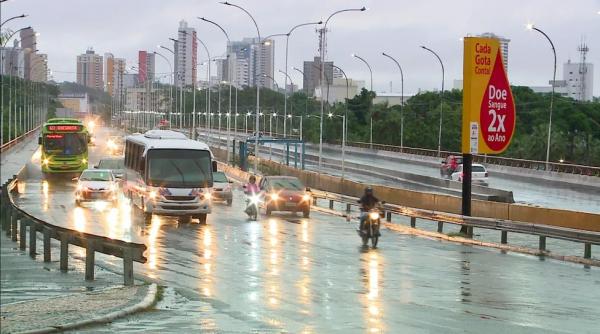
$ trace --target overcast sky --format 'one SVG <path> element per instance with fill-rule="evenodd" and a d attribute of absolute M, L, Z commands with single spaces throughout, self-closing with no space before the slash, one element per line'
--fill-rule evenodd
<path fill-rule="evenodd" d="M 587 60 L 594 64 L 594 96 L 600 96 L 600 0 L 501 0 L 492 1 L 442 0 L 432 1 L 370 0 L 231 0 L 253 13 L 263 36 L 286 32 L 296 24 L 324 19 L 338 9 L 366 6 L 367 12 L 343 13 L 334 17 L 329 23 L 327 60 L 332 60 L 352 78 L 368 82 L 369 74 L 365 65 L 349 55 L 354 52 L 369 61 L 373 69 L 375 91 L 389 91 L 391 80 L 395 92 L 400 91 L 400 78 L 394 63 L 380 55 L 382 50 L 396 57 L 404 69 L 405 93 L 415 93 L 419 90 L 440 89 L 441 71 L 435 56 L 418 47 L 425 44 L 441 56 L 446 69 L 446 88 L 452 88 L 453 80 L 462 78 L 462 44 L 460 38 L 469 34 L 492 32 L 509 38 L 509 79 L 516 85 L 547 85 L 552 75 L 553 56 L 549 45 L 542 35 L 525 29 L 526 22 L 533 23 L 552 38 L 557 49 L 558 65 L 557 79 L 562 79 L 562 64 L 568 60 L 579 62 L 578 45 L 584 37 L 590 49 Z M 173 46 L 167 39 L 177 35 L 178 22 L 183 18 L 198 31 L 198 35 L 208 46 L 212 55 L 223 55 L 226 43 L 224 35 L 213 26 L 198 20 L 196 16 L 203 16 L 219 23 L 227 29 L 232 41 L 256 35 L 251 21 L 241 10 L 210 0 L 13 0 L 3 3 L 1 10 L 2 20 L 25 12 L 29 17 L 9 22 L 4 28 L 18 29 L 29 24 L 41 34 L 38 38 L 38 50 L 48 54 L 50 67 L 56 81 L 75 81 L 76 57 L 91 46 L 98 53 L 112 52 L 116 57 L 127 58 L 128 66 L 137 64 L 137 51 L 146 49 L 153 51 L 158 43 Z M 318 40 L 314 27 L 304 27 L 296 30 L 290 39 L 289 71 L 296 83 L 301 83 L 301 75 L 290 68 L 302 66 L 302 62 L 318 54 Z M 283 75 L 277 72 L 284 67 L 285 39 L 276 40 L 276 79 L 283 83 Z M 168 64 L 157 57 L 157 72 L 168 72 Z M 199 48 L 199 58 L 207 57 Z"/>

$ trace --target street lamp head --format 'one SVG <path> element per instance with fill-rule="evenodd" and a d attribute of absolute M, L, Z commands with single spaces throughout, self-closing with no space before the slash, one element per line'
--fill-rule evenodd
<path fill-rule="evenodd" d="M 318 25 L 323 24 L 323 21 L 321 20 L 317 22 Z M 599 13 L 600 15 L 600 12 Z"/>
<path fill-rule="evenodd" d="M 289 114 L 288 113 L 287 118 L 292 118 L 292 116 L 293 115 Z"/>
<path fill-rule="evenodd" d="M 367 8 L 363 6 L 360 10 L 361 11 L 365 11 L 369 8 Z"/>
<path fill-rule="evenodd" d="M 251 116 L 253 114 L 251 112 L 247 112 L 247 116 Z"/>
<path fill-rule="evenodd" d="M 526 29 L 529 30 L 533 30 L 534 28 L 534 24 L 532 23 L 527 23 L 526 25 Z"/>
<path fill-rule="evenodd" d="M 356 54 L 352 53 L 351 56 L 352 57 L 356 57 Z"/>
<path fill-rule="evenodd" d="M 331 118 L 333 117 L 333 113 L 328 113 L 328 117 Z"/>

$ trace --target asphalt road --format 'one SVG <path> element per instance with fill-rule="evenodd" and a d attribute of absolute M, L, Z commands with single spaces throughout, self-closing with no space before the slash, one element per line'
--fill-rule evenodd
<path fill-rule="evenodd" d="M 600 328 L 600 274 L 599 269 L 490 249 L 463 245 L 407 235 L 385 229 L 378 249 L 363 249 L 352 224 L 339 217 L 313 211 L 310 220 L 287 214 L 265 217 L 264 212 L 258 222 L 249 222 L 243 212 L 244 198 L 240 190 L 235 190 L 233 207 L 216 203 L 206 225 L 178 223 L 175 219 L 155 216 L 150 224 L 144 224 L 139 214 L 123 201 L 115 208 L 92 205 L 86 208 L 76 208 L 74 204 L 74 182 L 69 179 L 54 178 L 45 182 L 32 171 L 32 179 L 22 185 L 20 201 L 37 215 L 82 230 L 103 233 L 112 237 L 143 241 L 148 247 L 148 263 L 135 265 L 135 271 L 168 287 L 165 299 L 158 310 L 115 322 L 104 328 L 93 328 L 89 331 L 215 332 L 290 332 L 294 333 L 353 332 L 488 332 L 591 333 Z M 92 164 L 106 154 L 103 147 L 94 147 L 89 158 Z M 122 260 L 100 255 L 96 261 L 120 267 Z M 100 131 L 97 142 L 102 144 L 105 131 Z M 35 169 L 35 154 L 30 165 Z"/>

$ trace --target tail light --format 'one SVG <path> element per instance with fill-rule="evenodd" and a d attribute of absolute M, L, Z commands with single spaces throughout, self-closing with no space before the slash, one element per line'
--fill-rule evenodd
<path fill-rule="evenodd" d="M 488 177 L 488 172 L 485 172 L 485 177 Z"/>

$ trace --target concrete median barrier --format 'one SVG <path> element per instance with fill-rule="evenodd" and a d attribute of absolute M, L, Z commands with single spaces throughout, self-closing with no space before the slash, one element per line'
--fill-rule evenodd
<path fill-rule="evenodd" d="M 472 200 L 472 215 L 478 217 L 500 219 L 555 226 L 589 231 L 600 232 L 600 214 L 589 213 L 566 210 L 535 207 L 523 205 L 479 200 Z M 457 214 L 461 214 L 461 198 L 453 196 L 408 190 L 378 185 L 373 186 L 377 197 L 389 203 L 409 207 Z M 329 192 L 350 196 L 359 197 L 367 185 L 335 176 L 297 169 L 270 160 L 261 160 L 261 167 L 276 174 L 298 177 L 307 187 Z M 246 181 L 249 174 L 234 167 L 226 166 L 224 172 Z"/>

